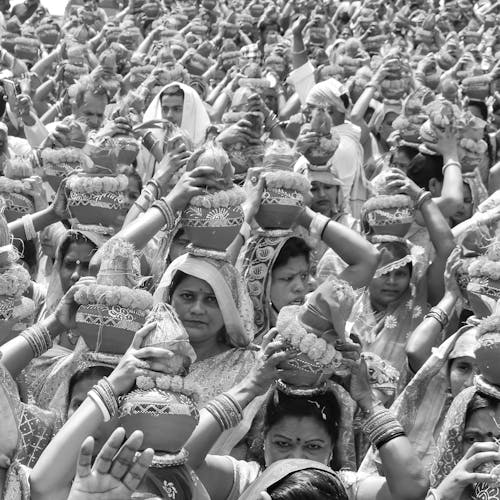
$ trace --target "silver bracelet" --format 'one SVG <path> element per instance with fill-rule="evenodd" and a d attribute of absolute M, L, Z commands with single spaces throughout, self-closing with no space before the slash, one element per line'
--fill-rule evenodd
<path fill-rule="evenodd" d="M 312 237 L 320 240 L 327 226 L 331 219 L 320 213 L 316 213 L 313 218 L 310 225 L 309 230 Z"/>
<path fill-rule="evenodd" d="M 25 214 L 21 219 L 21 220 L 23 224 L 25 235 L 27 240 L 33 240 L 36 238 L 37 234 L 35 229 L 34 226 L 32 218 L 30 214 Z"/>
<path fill-rule="evenodd" d="M 444 175 L 445 172 L 448 167 L 453 166 L 457 166 L 461 171 L 461 165 L 458 161 L 450 159 L 446 161 L 442 168 L 442 174 Z"/>
<path fill-rule="evenodd" d="M 162 214 L 165 220 L 165 226 L 169 229 L 174 229 L 176 222 L 176 218 L 175 214 L 173 210 L 165 199 L 161 197 L 161 199 L 154 202 L 152 206 L 158 209 Z"/>
<path fill-rule="evenodd" d="M 20 336 L 24 338 L 27 341 L 33 352 L 35 357 L 39 357 L 51 348 L 53 341 L 47 328 L 39 324 L 36 324 L 20 333 Z"/>

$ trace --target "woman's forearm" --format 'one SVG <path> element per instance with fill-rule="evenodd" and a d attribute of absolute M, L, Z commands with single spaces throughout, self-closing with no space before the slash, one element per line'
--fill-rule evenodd
<path fill-rule="evenodd" d="M 60 60 L 60 48 L 57 48 L 52 52 L 44 58 L 34 64 L 31 70 L 32 72 L 36 73 L 40 80 L 43 80 L 47 74 L 48 74 L 54 63 Z"/>
<path fill-rule="evenodd" d="M 42 454 L 30 475 L 31 500 L 52 500 L 56 498 L 67 498 L 75 472 L 81 445 L 88 436 L 93 435 L 104 421 L 102 412 L 91 398 L 87 397 L 76 411 L 61 429 L 54 437 Z M 65 492 L 67 497 L 58 497 Z"/>
<path fill-rule="evenodd" d="M 0 347 L 0 351 L 3 364 L 10 373 L 13 378 L 17 377 L 22 370 L 26 367 L 35 356 L 33 350 L 27 340 L 23 336 L 19 335 L 9 341 Z M 52 339 L 63 332 L 64 329 L 54 316 L 50 315 L 45 319 L 40 321 L 39 323 L 42 327 L 47 328 Z"/>
<path fill-rule="evenodd" d="M 434 200 L 445 217 L 453 216 L 463 203 L 463 182 L 461 170 L 456 153 L 451 153 L 451 154 L 443 156 L 444 166 L 447 161 L 457 162 L 457 165 L 449 165 L 444 171 L 442 188 L 440 196 Z"/>
<path fill-rule="evenodd" d="M 60 221 L 51 207 L 47 207 L 47 208 L 28 216 L 31 218 L 35 232 L 38 232 L 42 230 L 46 227 Z M 29 238 L 25 231 L 25 225 L 23 219 L 19 218 L 14 221 L 9 223 L 8 226 L 10 232 L 14 238 L 18 238 L 26 241 Z"/>
<path fill-rule="evenodd" d="M 364 121 L 364 117 L 371 101 L 375 93 L 375 85 L 370 83 L 365 89 L 359 98 L 353 106 L 350 116 L 351 122 L 358 124 Z"/>
<path fill-rule="evenodd" d="M 414 373 L 418 371 L 430 356 L 432 352 L 432 348 L 438 346 L 443 329 L 442 324 L 435 318 L 430 316 L 424 318 L 422 321 L 411 334 L 407 342 L 406 348 L 406 352 L 409 366 Z M 456 305 L 457 297 L 450 293 L 446 293 L 436 306 L 451 318 Z"/>

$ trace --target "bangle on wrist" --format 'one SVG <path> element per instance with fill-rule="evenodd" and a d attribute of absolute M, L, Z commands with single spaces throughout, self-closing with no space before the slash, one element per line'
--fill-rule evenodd
<path fill-rule="evenodd" d="M 322 239 L 323 234 L 327 226 L 331 219 L 320 213 L 316 213 L 313 218 L 310 224 L 309 231 L 312 237 L 318 239 Z"/>
<path fill-rule="evenodd" d="M 449 322 L 449 317 L 447 313 L 445 311 L 438 307 L 434 307 L 430 309 L 430 311 L 423 317 L 426 318 L 432 318 L 436 320 L 441 326 L 441 330 L 445 328 Z"/>
<path fill-rule="evenodd" d="M 152 206 L 158 209 L 162 214 L 165 220 L 165 227 L 168 229 L 174 229 L 176 222 L 176 218 L 175 214 L 173 210 L 167 201 L 163 198 L 154 202 Z"/>
<path fill-rule="evenodd" d="M 148 188 L 151 187 L 153 188 L 153 193 L 152 193 L 155 199 L 161 198 L 162 196 L 162 190 L 160 185 L 158 181 L 154 178 L 147 181 L 146 185 Z"/>
<path fill-rule="evenodd" d="M 306 53 L 306 49 L 304 49 L 300 51 L 293 51 L 292 49 L 292 55 L 301 55 Z"/>
<path fill-rule="evenodd" d="M 449 159 L 444 164 L 442 168 L 442 174 L 444 175 L 447 168 L 453 166 L 457 166 L 461 171 L 461 164 L 457 160 Z"/>
<path fill-rule="evenodd" d="M 416 210 L 420 210 L 423 204 L 432 199 L 432 194 L 428 191 L 424 190 L 419 196 L 415 204 L 415 208 Z"/>
<path fill-rule="evenodd" d="M 379 449 L 393 439 L 406 435 L 402 426 L 389 410 L 388 410 L 383 407 L 376 407 L 371 415 L 367 418 L 363 424 L 363 430 L 373 445 L 378 449 Z"/>
<path fill-rule="evenodd" d="M 228 430 L 239 424 L 243 418 L 243 412 L 241 407 L 239 404 L 231 395 L 224 393 L 209 402 L 205 407 L 205 408 L 214 418 L 220 426 L 222 430 Z"/>
<path fill-rule="evenodd" d="M 20 336 L 24 338 L 27 342 L 32 350 L 35 357 L 37 358 L 50 349 L 52 345 L 53 341 L 50 335 L 50 333 L 47 327 L 38 323 L 20 333 Z"/>
<path fill-rule="evenodd" d="M 33 217 L 29 214 L 25 214 L 21 219 L 23 226 L 25 234 L 27 240 L 33 240 L 36 238 L 37 234 L 36 230 L 35 230 L 32 218 Z"/>

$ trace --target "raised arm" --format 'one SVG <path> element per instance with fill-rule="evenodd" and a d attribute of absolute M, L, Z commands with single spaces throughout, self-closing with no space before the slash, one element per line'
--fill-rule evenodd
<path fill-rule="evenodd" d="M 297 222 L 305 228 L 310 231 L 318 227 L 321 239 L 343 259 L 349 266 L 341 273 L 340 277 L 348 282 L 355 288 L 359 288 L 368 284 L 372 278 L 378 265 L 379 257 L 379 253 L 373 245 L 356 232 L 345 226 L 330 219 L 322 214 L 316 213 L 307 207 L 299 217 Z"/>
<path fill-rule="evenodd" d="M 107 419 L 93 395 L 87 397 L 52 440 L 42 454 L 30 476 L 31 494 L 32 500 L 67 500 L 76 468 L 81 445 L 87 437 L 93 435 Z M 116 398 L 112 408 L 108 407 L 110 401 L 102 402 L 112 417 L 116 416 L 118 406 L 117 397 L 126 394 L 133 388 L 137 376 L 147 376 L 155 378 L 167 372 L 169 359 L 171 355 L 170 351 L 161 348 L 153 347 L 141 348 L 142 343 L 147 334 L 155 327 L 156 323 L 151 323 L 137 331 L 131 345 L 109 377 L 98 383 L 104 383 L 111 389 Z M 156 370 L 143 368 L 144 360 L 149 360 L 149 365 Z"/>

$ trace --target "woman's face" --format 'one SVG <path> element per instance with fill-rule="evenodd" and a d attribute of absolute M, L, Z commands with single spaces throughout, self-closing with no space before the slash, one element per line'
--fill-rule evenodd
<path fill-rule="evenodd" d="M 83 122 L 92 130 L 96 130 L 100 128 L 104 119 L 104 110 L 108 103 L 108 98 L 104 95 L 95 95 L 90 92 L 86 92 L 84 98 L 82 106 L 75 111 L 76 118 Z"/>
<path fill-rule="evenodd" d="M 320 424 L 317 419 L 310 417 L 305 417 L 285 416 L 270 428 L 265 438 L 264 447 L 264 454 L 266 466 L 283 459 L 306 459 L 313 460 L 328 465 L 331 460 L 333 448 L 333 444 L 329 435 L 326 430 L 325 426 Z"/>
<path fill-rule="evenodd" d="M 407 170 L 411 161 L 411 160 L 407 154 L 398 148 L 393 151 L 391 158 L 391 167 L 399 169 L 406 173 Z"/>
<path fill-rule="evenodd" d="M 337 207 L 339 190 L 339 186 L 324 183 L 317 181 L 311 181 L 311 190 L 310 190 L 312 198 L 311 205 L 311 209 L 324 215 L 330 217 L 338 211 Z"/>
<path fill-rule="evenodd" d="M 305 257 L 301 255 L 294 257 L 290 257 L 286 263 L 272 271 L 272 278 L 270 294 L 272 304 L 277 311 L 280 311 L 282 307 L 290 305 L 298 305 L 303 303 L 308 290 L 309 272 L 309 266 Z"/>
<path fill-rule="evenodd" d="M 162 114 L 162 118 L 180 127 L 182 122 L 183 111 L 184 101 L 183 97 L 179 95 L 174 95 L 166 94 L 161 97 Z"/>
<path fill-rule="evenodd" d="M 408 288 L 410 283 L 411 275 L 410 270 L 407 265 L 398 269 L 396 269 L 377 278 L 373 278 L 369 287 L 370 296 L 373 302 L 384 307 L 399 300 Z"/>
<path fill-rule="evenodd" d="M 73 285 L 82 277 L 89 276 L 89 264 L 96 248 L 88 242 L 80 241 L 82 242 L 72 242 L 69 246 L 67 251 L 62 261 L 60 272 L 60 277 L 63 293 L 66 293 L 72 285 Z"/>
<path fill-rule="evenodd" d="M 224 326 L 224 321 L 214 291 L 206 281 L 188 275 L 179 283 L 172 295 L 172 305 L 177 313 L 187 332 L 191 343 L 199 343 L 217 339 L 217 336 Z"/>
<path fill-rule="evenodd" d="M 187 247 L 190 243 L 189 239 L 185 233 L 180 231 L 174 238 L 171 245 L 169 255 L 170 263 L 178 257 L 187 253 Z"/>
<path fill-rule="evenodd" d="M 465 454 L 470 447 L 476 442 L 493 442 L 500 438 L 500 427 L 496 424 L 500 422 L 500 403 L 494 408 L 481 408 L 473 412 L 468 419 L 465 426 L 463 437 L 463 453 Z"/>
<path fill-rule="evenodd" d="M 472 217 L 473 213 L 473 202 L 471 190 L 469 184 L 463 183 L 463 203 L 455 214 L 451 218 L 453 226 L 458 224 Z"/>
<path fill-rule="evenodd" d="M 449 376 L 450 380 L 450 388 L 453 398 L 463 390 L 472 385 L 474 376 L 476 372 L 476 364 L 474 358 L 467 356 L 463 356 L 452 359 L 450 363 L 450 372 Z"/>
<path fill-rule="evenodd" d="M 71 417 L 87 397 L 87 393 L 91 390 L 93 386 L 97 384 L 101 377 L 87 377 L 89 378 L 84 378 L 75 384 L 71 393 L 69 404 L 68 406 L 67 419 Z M 115 417 L 108 422 L 102 423 L 99 427 L 93 434 L 95 440 L 94 455 L 98 453 L 106 441 L 117 426 L 117 422 Z"/>
<path fill-rule="evenodd" d="M 141 193 L 141 191 L 139 181 L 135 176 L 131 175 L 132 176 L 128 176 L 128 183 L 127 190 L 126 192 L 129 204 L 132 206 L 134 202 L 138 199 Z"/>

